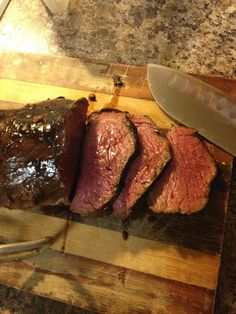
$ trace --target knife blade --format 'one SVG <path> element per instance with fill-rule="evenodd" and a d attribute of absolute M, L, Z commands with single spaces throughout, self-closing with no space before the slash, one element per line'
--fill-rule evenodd
<path fill-rule="evenodd" d="M 180 71 L 160 65 L 152 64 L 148 64 L 147 71 L 147 76 L 149 87 L 154 98 L 159 105 L 168 115 L 186 126 L 196 129 L 198 133 L 236 157 L 236 103 L 228 96 L 216 88 L 202 81 Z"/>

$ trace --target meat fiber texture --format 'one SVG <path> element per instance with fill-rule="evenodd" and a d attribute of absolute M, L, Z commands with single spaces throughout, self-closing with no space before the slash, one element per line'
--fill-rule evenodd
<path fill-rule="evenodd" d="M 124 174 L 129 163 L 136 151 L 137 145 L 137 140 L 136 131 L 132 123 L 128 118 L 126 113 L 113 110 L 104 110 L 94 114 L 89 118 L 88 125 L 83 145 L 80 168 L 75 194 L 71 206 L 72 211 L 81 215 L 101 214 L 106 207 L 113 201 L 116 196 L 123 173 Z"/>
<path fill-rule="evenodd" d="M 208 196 L 211 182 L 216 174 L 216 167 L 215 162 L 205 146 L 195 134 L 193 130 L 182 126 L 174 127 L 168 132 L 167 137 L 171 145 L 172 151 L 172 159 L 164 171 L 151 190 L 147 199 L 149 207 L 156 213 L 164 212 L 165 213 L 175 213 L 190 214 L 201 210 L 206 204 L 208 200 Z"/>
<path fill-rule="evenodd" d="M 0 111 L 0 206 L 11 208 L 31 208 L 45 205 L 69 204 L 70 198 L 71 190 L 75 181 L 81 139 L 85 123 L 88 105 L 88 101 L 84 98 L 74 101 L 60 98 L 41 102 L 40 103 L 28 105 L 22 109 Z"/>
<path fill-rule="evenodd" d="M 129 115 L 129 117 L 136 127 L 139 143 L 139 151 L 137 156 L 131 164 L 125 179 L 124 187 L 118 197 L 113 204 L 113 215 L 123 218 L 127 218 L 135 205 L 140 198 L 147 190 L 160 173 L 170 158 L 170 153 L 168 140 L 158 134 L 158 131 L 155 124 L 150 118 L 143 116 Z"/>

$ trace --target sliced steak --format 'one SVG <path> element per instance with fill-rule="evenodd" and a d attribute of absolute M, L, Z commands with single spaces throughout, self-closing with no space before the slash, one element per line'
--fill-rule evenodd
<path fill-rule="evenodd" d="M 169 164 L 166 168 L 149 193 L 148 200 L 149 207 L 156 213 L 162 212 L 169 213 L 174 213 L 179 212 L 183 214 L 189 214 L 201 210 L 206 204 L 208 200 L 209 187 L 212 180 L 216 174 L 216 167 L 215 162 L 206 147 L 194 133 L 192 129 L 180 126 L 181 127 L 174 127 L 168 132 L 167 137 L 170 142 L 172 150 L 172 158 Z"/>
<path fill-rule="evenodd" d="M 124 186 L 118 197 L 113 204 L 113 215 L 123 218 L 127 218 L 135 204 L 146 191 L 160 173 L 170 158 L 169 144 L 166 138 L 159 135 L 155 124 L 150 118 L 143 116 L 129 115 L 129 117 L 136 127 L 139 141 L 139 152 L 136 158 L 133 160 L 126 177 Z"/>
<path fill-rule="evenodd" d="M 116 195 L 119 183 L 127 165 L 136 151 L 137 141 L 136 131 L 132 123 L 128 118 L 126 113 L 112 110 L 104 110 L 94 114 L 89 118 L 88 125 L 83 145 L 82 155 L 79 175 L 75 194 L 71 206 L 71 210 L 82 215 L 96 214 L 101 213 L 104 208 L 113 200 Z"/>
<path fill-rule="evenodd" d="M 80 143 L 85 122 L 88 105 L 87 99 L 83 98 L 76 101 L 61 99 L 57 99 L 45 101 L 35 104 L 28 105 L 22 109 L 5 111 L 0 111 L 0 205 L 9 208 L 30 208 L 45 205 L 68 204 L 70 201 L 70 195 L 72 187 L 74 183 L 78 162 Z"/>

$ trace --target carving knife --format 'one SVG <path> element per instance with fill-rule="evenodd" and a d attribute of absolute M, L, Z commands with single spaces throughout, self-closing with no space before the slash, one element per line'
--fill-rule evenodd
<path fill-rule="evenodd" d="M 209 140 L 234 156 L 236 156 L 236 103 L 228 96 L 216 88 L 202 81 L 180 71 L 160 65 L 148 64 L 147 72 L 147 76 L 149 87 L 154 98 L 163 110 L 171 117 L 182 124 L 195 129 L 200 134 Z"/>

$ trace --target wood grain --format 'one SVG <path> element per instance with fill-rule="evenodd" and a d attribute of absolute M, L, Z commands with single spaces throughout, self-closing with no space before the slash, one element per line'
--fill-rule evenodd
<path fill-rule="evenodd" d="M 174 308 L 176 313 L 189 313 L 193 314 L 206 313 L 210 313 L 213 306 L 214 292 L 210 290 L 172 281 L 167 279 L 149 275 L 120 267 L 111 266 L 111 265 L 72 255 L 55 252 L 51 250 L 36 258 L 21 262 L 15 263 L 1 264 L 0 281 L 4 281 L 6 285 L 13 286 L 17 283 L 21 288 L 35 294 L 39 294 L 45 297 L 69 303 L 78 306 L 105 313 L 172 313 Z"/>
<path fill-rule="evenodd" d="M 1 208 L 1 234 L 2 240 L 9 238 L 15 241 L 22 241 L 41 238 L 45 236 L 56 236 L 56 240 L 52 246 L 52 249 L 60 252 L 63 246 L 64 253 L 68 253 L 119 266 L 157 276 L 211 289 L 216 289 L 217 283 L 217 278 L 214 273 L 219 267 L 219 256 L 201 253 L 197 251 L 174 246 L 163 242 L 150 240 L 133 236 L 129 236 L 128 242 L 123 240 L 121 233 L 114 231 L 75 222 L 71 222 L 67 231 L 66 238 L 64 242 L 64 232 L 67 222 L 63 219 L 53 217 L 49 217 L 35 213 L 25 212 L 21 210 L 9 210 Z M 11 229 L 9 225 L 15 226 Z M 26 222 L 30 222 L 29 226 Z"/>
<path fill-rule="evenodd" d="M 204 210 L 191 216 L 169 215 L 154 216 L 147 212 L 142 217 L 132 221 L 125 227 L 121 221 L 111 217 L 93 218 L 84 218 L 74 215 L 68 216 L 68 211 L 64 208 L 49 208 L 36 211 L 7 210 L 2 208 L 0 212 L 0 241 L 5 242 L 34 239 L 47 235 L 56 235 L 51 250 L 35 258 L 19 262 L 1 264 L 0 283 L 81 307 L 105 313 L 212 313 L 219 269 L 232 167 L 232 157 L 210 143 L 206 143 L 216 160 L 219 169 L 217 178 L 212 186 L 209 202 Z M 71 58 L 13 53 L 1 53 L 0 72 L 0 108 L 12 108 L 27 103 L 60 96 L 71 98 L 86 97 L 90 91 L 96 92 L 97 103 L 90 103 L 90 112 L 109 106 L 151 116 L 160 128 L 168 129 L 173 123 L 160 109 L 154 101 L 147 86 L 146 69 L 142 67 L 90 62 Z M 236 100 L 236 80 L 201 76 L 200 78 L 224 91 Z M 121 75 L 126 86 L 120 89 L 114 88 L 112 77 L 115 74 Z M 122 232 L 125 228 L 129 235 L 126 242 L 122 237 Z"/>
<path fill-rule="evenodd" d="M 0 52 L 1 59 L 0 66 L 0 76 L 6 78 L 20 80 L 30 82 L 36 82 L 56 86 L 66 87 L 74 89 L 112 94 L 114 89 L 112 78 L 113 74 L 121 75 L 125 82 L 125 87 L 120 90 L 120 95 L 134 98 L 147 99 L 152 100 L 153 98 L 147 84 L 146 73 L 146 68 L 137 66 L 114 64 L 109 64 L 100 62 L 88 61 L 66 57 L 57 57 L 45 55 L 41 55 L 7 52 Z M 212 76 L 195 75 L 195 76 L 220 89 L 236 100 L 235 80 L 227 78 Z"/>

